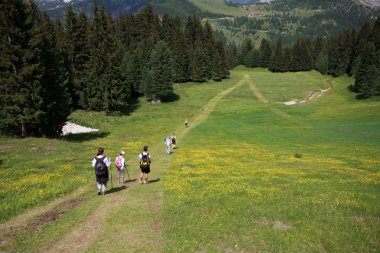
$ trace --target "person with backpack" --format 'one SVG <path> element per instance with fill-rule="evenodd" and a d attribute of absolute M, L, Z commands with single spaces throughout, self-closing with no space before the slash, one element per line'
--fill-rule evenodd
<path fill-rule="evenodd" d="M 176 150 L 176 136 L 174 132 L 173 135 L 171 137 L 171 142 L 174 150 L 175 148 Z"/>
<path fill-rule="evenodd" d="M 148 152 L 148 146 L 144 146 L 143 148 L 143 152 L 139 154 L 139 161 L 141 173 L 140 174 L 140 184 L 147 184 L 148 182 L 148 178 L 150 171 L 151 158 Z"/>
<path fill-rule="evenodd" d="M 104 149 L 100 147 L 99 146 L 97 154 L 92 161 L 92 166 L 95 170 L 96 179 L 98 191 L 98 195 L 105 195 L 107 184 L 109 177 L 109 170 L 111 163 L 110 158 L 104 155 Z"/>
<path fill-rule="evenodd" d="M 170 156 L 171 152 L 171 137 L 169 136 L 167 137 L 166 138 L 165 144 L 166 146 L 166 154 L 169 154 Z"/>
<path fill-rule="evenodd" d="M 125 151 L 121 151 L 119 156 L 116 158 L 115 163 L 116 168 L 118 175 L 119 183 L 120 183 L 124 184 L 125 166 Z"/>

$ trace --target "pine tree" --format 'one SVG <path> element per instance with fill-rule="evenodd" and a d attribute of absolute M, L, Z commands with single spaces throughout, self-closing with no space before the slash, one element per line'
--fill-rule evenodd
<path fill-rule="evenodd" d="M 159 41 L 152 52 L 148 66 L 144 71 L 145 75 L 143 83 L 144 83 L 144 94 L 151 100 L 160 100 L 172 93 L 173 75 L 173 62 L 171 57 L 171 53 L 169 48 L 164 41 Z"/>
<path fill-rule="evenodd" d="M 163 18 L 162 23 L 161 35 L 161 39 L 165 41 L 169 47 L 172 53 L 174 73 L 174 80 L 178 82 L 183 82 L 188 80 L 188 70 L 189 66 L 188 65 L 189 58 L 188 53 L 188 46 L 185 37 L 184 30 L 181 26 L 181 20 L 177 17 L 173 18 L 166 14 Z"/>
<path fill-rule="evenodd" d="M 61 68 L 62 62 L 56 52 L 56 46 L 54 38 L 54 28 L 47 16 L 42 15 L 32 0 L 26 4 L 22 1 L 9 1 L 0 5 L 0 14 L 1 32 L 4 36 L 0 43 L 2 61 L 0 65 L 1 75 L 0 81 L 1 97 L 1 120 L 0 128 L 2 132 L 10 134 L 20 135 L 24 137 L 31 135 L 47 135 L 51 136 L 59 134 L 64 123 L 70 111 L 69 102 L 65 85 L 66 78 L 65 73 Z"/>
<path fill-rule="evenodd" d="M 86 80 L 87 89 L 86 90 L 88 104 L 87 109 L 99 111 L 105 111 L 108 113 L 121 110 L 121 108 L 125 103 L 125 92 L 121 77 L 121 60 L 120 46 L 117 40 L 116 31 L 111 16 L 105 12 L 104 7 L 100 12 L 95 3 L 94 8 L 94 18 L 91 23 L 89 36 L 91 48 L 89 61 L 86 67 L 88 74 Z"/>
<path fill-rule="evenodd" d="M 23 108 L 28 98 L 28 92 L 25 87 L 27 70 L 28 67 L 26 61 L 30 59 L 29 43 L 31 39 L 31 32 L 33 24 L 30 18 L 30 8 L 21 0 L 6 1 L 0 2 L 0 33 L 2 36 L 0 42 L 0 97 L 1 117 L 0 130 L 4 133 L 26 136 L 28 135 L 27 129 L 28 123 L 25 119 Z"/>
<path fill-rule="evenodd" d="M 272 51 L 271 46 L 268 40 L 264 39 L 262 39 L 260 46 L 261 57 L 261 61 L 260 66 L 264 68 L 268 68 L 270 64 L 272 55 Z"/>
<path fill-rule="evenodd" d="M 253 59 L 245 59 L 248 57 L 253 58 L 248 54 L 253 50 L 253 46 L 252 41 L 250 38 L 245 38 L 242 43 L 240 47 L 239 53 L 238 54 L 239 64 L 243 64 L 247 66 L 248 65 L 246 63 Z"/>
<path fill-rule="evenodd" d="M 195 46 L 195 50 L 194 48 L 191 55 L 190 68 L 190 78 L 192 81 L 199 82 L 203 82 L 208 80 L 207 65 L 207 56 L 205 50 L 201 41 L 198 41 Z"/>
<path fill-rule="evenodd" d="M 361 51 L 361 60 L 358 71 L 356 77 L 354 88 L 359 92 L 361 97 L 368 98 L 377 94 L 378 94 L 378 89 L 380 85 L 379 82 L 379 76 L 378 76 L 380 68 L 380 59 L 378 59 L 379 55 L 375 51 L 376 48 L 373 42 L 369 42 L 364 45 Z"/>
<path fill-rule="evenodd" d="M 40 128 L 41 134 L 49 136 L 54 136 L 59 135 L 71 111 L 70 108 L 71 99 L 67 88 L 68 76 L 64 66 L 64 61 L 57 49 L 57 42 L 54 37 L 55 31 L 54 33 L 55 28 L 51 22 L 49 17 L 45 14 L 41 23 L 41 33 L 42 37 L 41 46 L 42 50 L 41 55 L 41 66 L 43 70 L 43 74 L 40 79 L 41 85 L 43 88 L 41 96 L 43 97 L 43 101 L 44 120 L 42 120 Z"/>
<path fill-rule="evenodd" d="M 275 72 L 280 72 L 284 70 L 283 64 L 282 43 L 281 38 L 279 38 L 276 43 L 275 47 L 274 52 L 271 58 L 271 62 L 269 68 L 270 71 Z"/>

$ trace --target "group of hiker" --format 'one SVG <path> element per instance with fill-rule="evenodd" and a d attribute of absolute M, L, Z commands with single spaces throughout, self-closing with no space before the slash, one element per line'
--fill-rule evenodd
<path fill-rule="evenodd" d="M 98 195 L 105 195 L 107 188 L 107 184 L 109 180 L 109 172 L 111 164 L 111 158 L 107 157 L 104 153 L 104 148 L 100 147 L 99 146 L 97 154 L 92 161 L 92 166 L 95 170 L 96 180 L 98 192 Z M 143 146 L 143 152 L 139 154 L 139 163 L 141 172 L 139 179 L 140 184 L 148 184 L 148 176 L 150 172 L 151 157 L 148 152 L 148 146 Z M 126 168 L 128 166 L 125 162 L 125 151 L 121 151 L 117 158 L 115 160 L 115 165 L 118 175 L 118 181 L 123 184 L 125 182 L 124 179 L 125 172 L 129 173 Z"/>
<path fill-rule="evenodd" d="M 100 147 L 99 146 L 97 154 L 92 161 L 92 166 L 95 170 L 96 179 L 98 192 L 98 195 L 105 195 L 107 188 L 107 183 L 109 180 L 109 171 L 111 164 L 111 158 L 107 157 L 104 153 L 104 148 Z M 148 151 L 148 146 L 143 146 L 143 152 L 139 154 L 139 163 L 140 169 L 139 184 L 147 184 L 150 171 L 151 157 Z M 115 160 L 115 164 L 118 175 L 118 181 L 123 184 L 125 182 L 124 179 L 125 172 L 129 173 L 126 168 L 127 166 L 125 162 L 125 151 L 121 151 Z M 174 132 L 172 136 L 168 136 L 164 138 L 164 142 L 166 146 L 166 154 L 171 154 L 171 147 L 176 150 L 177 138 Z M 187 118 L 184 124 L 187 129 L 189 125 Z M 111 177 L 112 180 L 112 174 Z"/>

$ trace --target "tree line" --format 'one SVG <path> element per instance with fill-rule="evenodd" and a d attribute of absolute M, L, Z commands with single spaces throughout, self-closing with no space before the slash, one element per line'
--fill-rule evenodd
<path fill-rule="evenodd" d="M 266 39 L 262 40 L 259 48 L 254 48 L 251 38 L 246 38 L 242 43 L 239 48 L 227 50 L 227 55 L 234 60 L 234 66 L 242 64 L 248 67 L 259 67 L 268 68 L 271 72 L 303 71 L 316 70 L 323 74 L 331 75 L 335 77 L 346 74 L 355 78 L 355 83 L 351 86 L 352 90 L 358 93 L 358 97 L 363 98 L 367 98 L 380 95 L 380 18 L 377 18 L 373 23 L 367 22 L 359 30 L 353 29 L 348 29 L 338 36 L 328 38 L 320 36 L 314 39 L 306 39 L 300 38 L 292 45 L 288 46 L 284 46 L 281 37 L 274 44 Z"/>
<path fill-rule="evenodd" d="M 183 26 L 179 17 L 165 15 L 156 15 L 150 5 L 137 14 L 128 16 L 121 14 L 114 20 L 110 14 L 93 2 L 93 13 L 90 18 L 84 12 L 76 13 L 71 7 L 66 11 L 64 21 L 52 20 L 44 13 L 40 11 L 33 0 L 5 0 L 0 3 L 0 126 L 0 133 L 18 136 L 55 136 L 59 134 L 71 111 L 77 109 L 104 111 L 108 113 L 121 112 L 131 98 L 144 95 L 150 100 L 165 100 L 172 92 L 172 82 L 185 82 L 189 81 L 202 82 L 212 79 L 219 81 L 226 78 L 229 74 L 223 42 L 215 39 L 210 24 L 202 25 L 198 17 L 191 15 Z"/>

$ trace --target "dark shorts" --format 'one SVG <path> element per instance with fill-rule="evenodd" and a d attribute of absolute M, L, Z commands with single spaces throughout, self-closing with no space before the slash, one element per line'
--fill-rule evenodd
<path fill-rule="evenodd" d="M 150 167 L 144 168 L 140 166 L 141 172 L 144 173 L 149 174 L 150 172 Z"/>
<path fill-rule="evenodd" d="M 105 184 L 107 183 L 109 178 L 108 173 L 105 175 L 101 175 L 103 176 L 96 175 L 96 181 L 101 184 Z"/>

